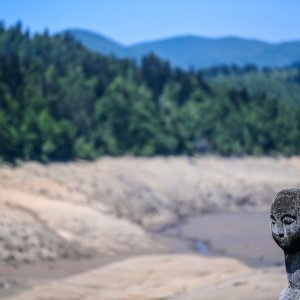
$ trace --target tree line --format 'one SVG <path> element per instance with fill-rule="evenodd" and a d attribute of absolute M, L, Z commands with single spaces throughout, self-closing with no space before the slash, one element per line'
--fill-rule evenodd
<path fill-rule="evenodd" d="M 299 103 L 275 96 L 266 89 L 255 89 L 253 85 L 241 85 L 237 79 L 250 73 L 252 79 L 264 75 L 263 87 L 267 87 L 266 82 L 267 78 L 281 78 L 282 82 L 293 85 L 296 92 L 300 84 L 299 65 L 279 70 L 260 70 L 253 66 L 238 68 L 234 66 L 195 71 L 184 71 L 178 68 L 173 68 L 166 62 L 151 54 L 145 57 L 137 65 L 134 61 L 96 54 L 86 49 L 67 34 L 50 35 L 47 31 L 33 35 L 18 23 L 10 27 L 0 24 L 0 160 L 13 162 L 17 160 L 64 161 L 76 159 L 95 159 L 103 155 L 173 155 L 205 153 L 215 153 L 223 155 L 251 155 L 274 154 L 292 155 L 300 153 L 300 108 Z M 216 78 L 221 74 L 221 84 L 217 84 Z"/>

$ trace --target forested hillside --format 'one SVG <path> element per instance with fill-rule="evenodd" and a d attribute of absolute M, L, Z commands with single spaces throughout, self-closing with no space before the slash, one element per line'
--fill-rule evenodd
<path fill-rule="evenodd" d="M 93 159 L 103 155 L 167 155 L 208 153 L 218 153 L 222 155 L 265 154 L 281 154 L 288 155 L 300 153 L 300 109 L 297 98 L 299 94 L 300 70 L 298 66 L 274 70 L 267 69 L 227 67 L 198 71 L 187 71 L 171 68 L 169 64 L 152 55 L 144 57 L 139 67 L 129 60 L 120 60 L 95 54 L 86 49 L 67 34 L 51 36 L 47 33 L 33 35 L 23 29 L 19 23 L 9 28 L 0 24 L 0 156 L 2 160 L 13 162 L 17 160 L 64 161 L 78 158 L 85 159 Z M 273 89 L 281 89 L 274 94 Z"/>

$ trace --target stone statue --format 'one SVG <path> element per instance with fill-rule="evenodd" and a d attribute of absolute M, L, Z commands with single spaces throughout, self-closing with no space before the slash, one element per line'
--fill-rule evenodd
<path fill-rule="evenodd" d="M 278 193 L 271 206 L 271 224 L 272 236 L 278 246 L 284 250 L 285 263 L 288 280 L 288 287 L 281 292 L 279 300 L 300 300 L 300 189 L 285 189 Z"/>

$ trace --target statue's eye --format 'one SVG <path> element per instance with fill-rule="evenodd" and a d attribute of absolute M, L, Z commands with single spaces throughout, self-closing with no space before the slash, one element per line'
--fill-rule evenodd
<path fill-rule="evenodd" d="M 274 225 L 276 224 L 276 222 L 273 216 L 270 217 L 271 221 L 271 224 Z"/>
<path fill-rule="evenodd" d="M 295 219 L 293 218 L 295 217 L 289 216 L 285 216 L 282 218 L 282 222 L 287 225 L 293 223 Z"/>

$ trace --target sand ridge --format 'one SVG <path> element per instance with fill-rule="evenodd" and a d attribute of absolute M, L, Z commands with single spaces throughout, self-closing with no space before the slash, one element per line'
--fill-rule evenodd
<path fill-rule="evenodd" d="M 96 300 L 100 299 L 111 300 L 129 300 L 180 299 L 184 300 L 201 299 L 218 299 L 222 298 L 229 299 L 253 299 L 253 293 L 258 296 L 254 299 L 275 299 L 277 294 L 284 285 L 284 279 L 281 271 L 271 269 L 267 270 L 254 270 L 233 259 L 225 258 L 205 258 L 193 255 L 153 255 L 133 258 L 109 265 L 105 267 L 72 277 L 62 281 L 38 287 L 8 299 L 13 300 L 40 300 L 44 299 L 61 300 L 70 300 L 81 299 Z"/>

